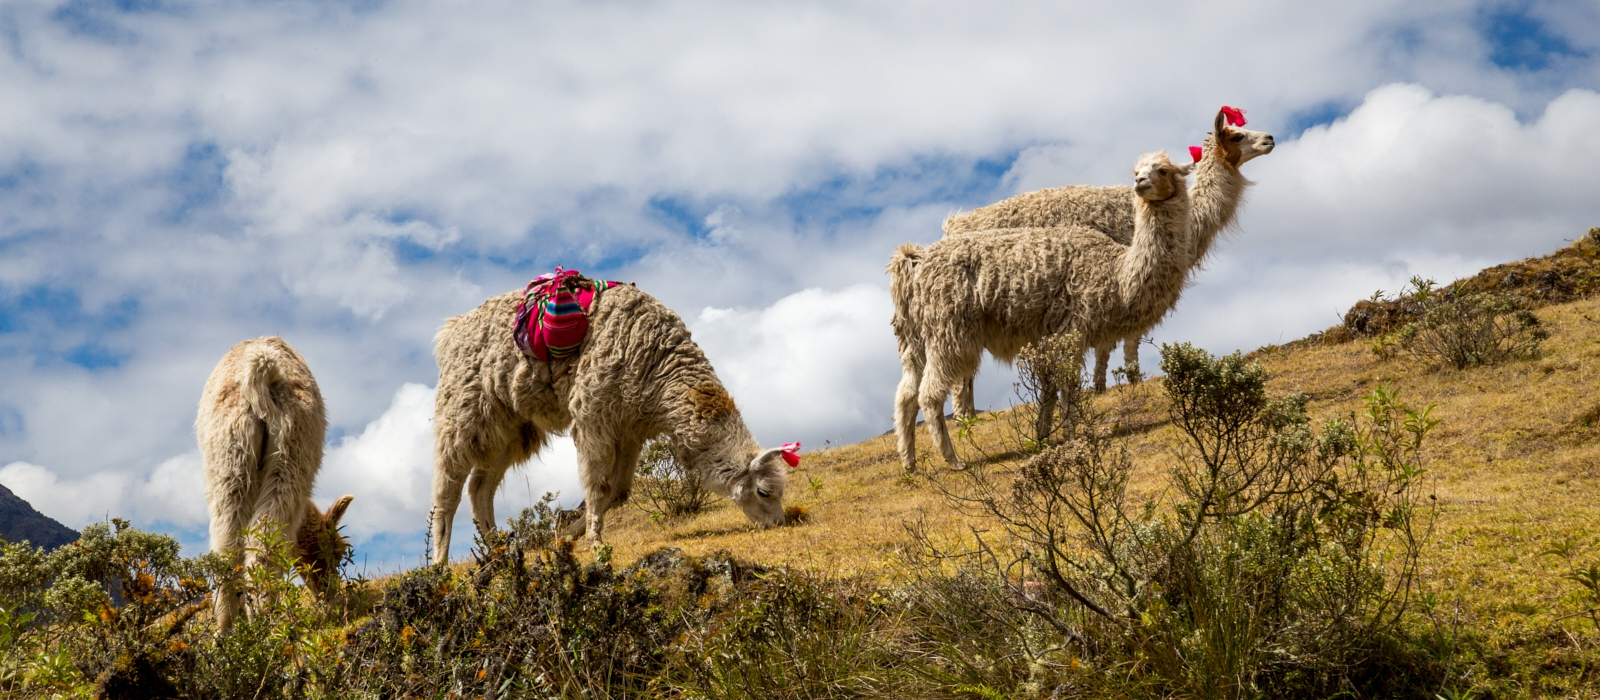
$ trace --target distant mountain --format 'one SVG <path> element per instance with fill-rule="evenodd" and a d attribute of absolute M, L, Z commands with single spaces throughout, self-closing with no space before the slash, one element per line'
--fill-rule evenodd
<path fill-rule="evenodd" d="M 34 546 L 51 550 L 78 539 L 79 533 L 42 514 L 3 485 L 0 485 L 0 538 L 13 543 L 26 540 Z"/>

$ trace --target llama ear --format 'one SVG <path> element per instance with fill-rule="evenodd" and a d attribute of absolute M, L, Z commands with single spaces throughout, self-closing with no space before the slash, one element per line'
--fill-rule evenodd
<path fill-rule="evenodd" d="M 768 448 L 757 455 L 752 461 L 750 467 L 751 471 L 769 471 L 782 472 L 784 461 L 782 457 L 785 448 Z"/>
<path fill-rule="evenodd" d="M 1196 163 L 1193 162 L 1180 165 L 1175 165 L 1177 172 L 1181 175 L 1186 176 L 1190 174 L 1194 168 L 1195 164 Z"/>
<path fill-rule="evenodd" d="M 1214 128 L 1212 141 L 1225 162 L 1236 167 L 1240 164 L 1242 157 L 1242 149 L 1232 138 L 1234 131 L 1228 124 L 1229 116 L 1226 107 L 1217 113 L 1214 124 Z"/>
<path fill-rule="evenodd" d="M 353 496 L 348 494 L 339 498 L 329 507 L 324 516 L 326 522 L 330 527 L 335 526 L 345 513 L 349 505 L 353 500 Z"/>

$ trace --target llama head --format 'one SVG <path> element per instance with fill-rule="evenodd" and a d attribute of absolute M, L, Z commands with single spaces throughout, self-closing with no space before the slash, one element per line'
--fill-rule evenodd
<path fill-rule="evenodd" d="M 1229 124 L 1226 108 L 1216 113 L 1212 140 L 1227 163 L 1236 167 L 1254 158 L 1271 152 L 1275 146 L 1274 136 L 1265 132 L 1254 131 L 1235 126 Z"/>
<path fill-rule="evenodd" d="M 295 551 L 297 568 L 308 587 L 317 595 L 323 595 L 330 591 L 337 579 L 338 571 L 349 549 L 349 541 L 339 533 L 339 522 L 353 499 L 353 495 L 345 495 L 336 500 L 325 512 L 318 510 L 313 502 L 308 505 L 308 511 L 297 533 Z"/>
<path fill-rule="evenodd" d="M 789 469 L 782 456 L 785 448 L 772 448 L 761 451 L 750 461 L 746 469 L 735 475 L 729 484 L 729 496 L 752 522 L 764 528 L 786 524 L 786 517 L 783 507 L 783 497 Z"/>
<path fill-rule="evenodd" d="M 1186 188 L 1185 178 L 1192 168 L 1193 164 L 1178 165 L 1173 163 L 1165 151 L 1144 154 L 1134 168 L 1134 191 L 1139 197 L 1151 201 L 1160 201 L 1169 199 Z"/>

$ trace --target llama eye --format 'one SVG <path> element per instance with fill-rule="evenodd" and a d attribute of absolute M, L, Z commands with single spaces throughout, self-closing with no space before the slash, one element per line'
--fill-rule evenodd
<path fill-rule="evenodd" d="M 1238 142 L 1243 140 L 1243 134 L 1237 134 L 1230 139 L 1233 141 Z"/>
<path fill-rule="evenodd" d="M 758 497 L 765 499 L 770 497 L 770 494 L 766 490 L 757 489 L 757 493 Z"/>

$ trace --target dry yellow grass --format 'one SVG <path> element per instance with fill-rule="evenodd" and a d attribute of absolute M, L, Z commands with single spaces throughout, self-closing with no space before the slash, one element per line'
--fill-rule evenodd
<path fill-rule="evenodd" d="M 1551 334 L 1540 359 L 1464 371 L 1434 371 L 1408 358 L 1380 360 L 1361 342 L 1295 348 L 1265 347 L 1254 355 L 1270 372 L 1273 392 L 1304 391 L 1312 397 L 1309 409 L 1318 420 L 1364 410 L 1364 397 L 1385 380 L 1401 387 L 1401 400 L 1415 407 L 1435 403 L 1434 415 L 1444 421 L 1430 437 L 1428 464 L 1440 506 L 1433 544 L 1424 561 L 1423 591 L 1437 596 L 1464 625 L 1512 640 L 1561 633 L 1554 621 L 1578 609 L 1574 584 L 1559 578 L 1566 565 L 1559 557 L 1541 555 L 1552 543 L 1569 537 L 1582 545 L 1585 561 L 1600 556 L 1600 370 L 1600 300 L 1585 300 L 1539 310 Z M 756 532 L 727 501 L 719 501 L 701 516 L 658 524 L 631 506 L 615 512 L 606 532 L 621 564 L 666 545 L 699 555 L 723 549 L 741 558 L 771 565 L 786 564 L 836 575 L 893 578 L 894 549 L 906 540 L 904 524 L 920 517 L 954 528 L 965 522 L 924 478 L 903 476 L 889 435 L 805 454 L 804 468 L 793 474 L 788 501 L 805 505 L 811 521 L 797 526 Z M 1130 448 L 1139 469 L 1139 490 L 1161 489 L 1176 433 L 1165 421 L 1165 400 L 1157 380 L 1138 387 L 1117 387 L 1100 402 L 1136 402 Z M 979 425 L 973 439 L 997 454 L 1010 435 L 1001 416 Z M 1563 627 L 1576 631 L 1588 622 L 1571 617 Z M 935 468 L 925 444 L 923 467 Z M 820 479 L 820 490 L 809 489 L 810 478 Z"/>

